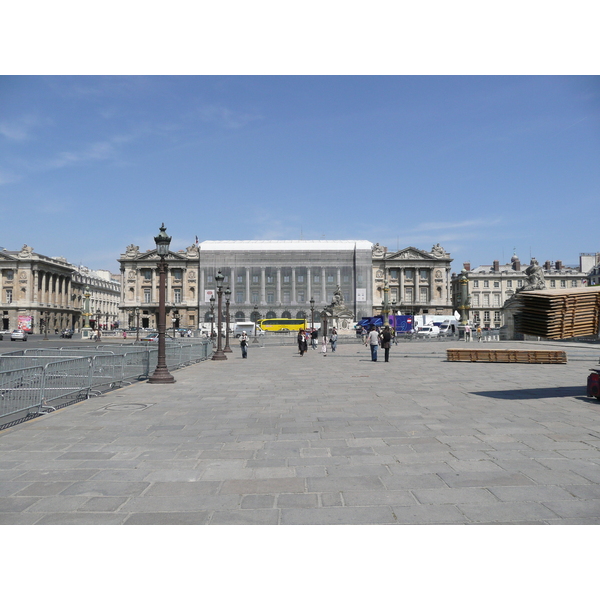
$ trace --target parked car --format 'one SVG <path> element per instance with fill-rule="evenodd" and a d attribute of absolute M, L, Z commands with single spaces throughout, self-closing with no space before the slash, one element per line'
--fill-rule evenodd
<path fill-rule="evenodd" d="M 158 342 L 159 333 L 155 333 L 153 334 L 148 335 L 141 339 L 141 341 L 152 342 Z M 165 334 L 165 340 L 173 340 L 173 337 L 167 334 Z"/>
<path fill-rule="evenodd" d="M 62 330 L 61 335 L 60 337 L 63 338 L 71 339 L 73 335 L 73 330 L 71 329 L 66 328 Z"/>
<path fill-rule="evenodd" d="M 11 332 L 11 341 L 22 340 L 23 342 L 27 341 L 28 333 L 23 330 L 16 329 Z"/>

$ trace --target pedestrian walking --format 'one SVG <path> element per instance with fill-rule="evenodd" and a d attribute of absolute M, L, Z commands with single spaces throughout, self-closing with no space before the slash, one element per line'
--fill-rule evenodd
<path fill-rule="evenodd" d="M 480 326 L 477 326 L 476 333 L 478 341 L 479 342 L 481 342 L 482 338 L 482 330 Z"/>
<path fill-rule="evenodd" d="M 325 335 L 324 334 L 322 338 L 322 342 L 321 351 L 323 356 L 325 357 L 327 352 L 327 340 Z"/>
<path fill-rule="evenodd" d="M 337 343 L 338 335 L 337 337 L 337 332 L 335 328 L 333 328 L 330 336 L 330 340 L 332 352 L 336 352 Z"/>
<path fill-rule="evenodd" d="M 304 330 L 300 330 L 297 337 L 298 347 L 299 353 L 302 357 L 307 350 L 307 341 L 306 337 L 305 332 Z"/>
<path fill-rule="evenodd" d="M 316 350 L 317 348 L 318 336 L 318 332 L 316 328 L 312 330 L 311 335 L 311 342 L 313 350 Z"/>
<path fill-rule="evenodd" d="M 127 333 L 124 329 L 123 334 L 123 339 L 126 339 L 127 337 Z"/>
<path fill-rule="evenodd" d="M 385 362 L 389 362 L 389 351 L 390 351 L 392 335 L 391 335 L 389 326 L 386 325 L 381 335 L 381 345 L 384 350 Z"/>
<path fill-rule="evenodd" d="M 376 363 L 377 359 L 377 353 L 379 341 L 379 335 L 375 327 L 376 326 L 371 325 L 370 330 L 368 334 L 366 339 L 365 346 L 370 345 L 371 355 L 371 360 Z"/>
<path fill-rule="evenodd" d="M 247 358 L 248 340 L 247 332 L 243 331 L 240 337 L 240 344 L 241 348 L 242 356 L 243 359 Z"/>
<path fill-rule="evenodd" d="M 467 324 L 466 323 L 464 332 L 465 336 L 465 342 L 470 342 L 471 340 L 471 328 L 469 324 Z"/>

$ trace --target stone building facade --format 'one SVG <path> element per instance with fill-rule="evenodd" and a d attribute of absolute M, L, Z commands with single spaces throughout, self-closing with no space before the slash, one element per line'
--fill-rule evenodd
<path fill-rule="evenodd" d="M 505 303 L 511 299 L 518 289 L 526 284 L 527 280 L 526 270 L 529 264 L 522 264 L 518 256 L 514 253 L 509 264 L 502 264 L 497 260 L 490 265 L 482 265 L 472 269 L 470 263 L 464 263 L 464 267 L 467 272 L 470 301 L 469 320 L 474 324 L 493 329 L 505 326 L 506 321 L 503 309 Z M 587 274 L 577 267 L 568 267 L 559 260 L 555 262 L 547 261 L 540 265 L 542 267 L 546 289 L 562 289 L 566 290 L 580 287 L 587 284 Z M 452 273 L 452 280 L 453 298 L 457 298 L 459 287 L 459 274 Z M 457 308 L 459 303 L 455 302 Z"/>
<path fill-rule="evenodd" d="M 388 294 L 389 314 L 396 310 L 397 314 L 420 314 L 451 315 L 452 311 L 450 264 L 453 260 L 439 244 L 433 245 L 431 252 L 410 247 L 390 253 L 386 247 L 377 244 L 372 248 L 373 306 L 373 315 L 380 314 L 384 311 L 385 292 L 386 285 L 389 290 Z"/>
<path fill-rule="evenodd" d="M 22 327 L 30 327 L 34 333 L 42 333 L 47 319 L 49 332 L 66 328 L 78 330 L 83 324 L 84 294 L 87 285 L 91 297 L 99 299 L 94 305 L 102 309 L 102 317 L 117 319 L 118 313 L 117 308 L 120 295 L 120 286 L 117 282 L 84 268 L 77 268 L 62 257 L 49 257 L 35 252 L 31 246 L 24 245 L 20 251 L 0 250 L 0 275 L 2 287 L 0 301 L 0 327 L 4 330 L 10 330 Z"/>
<path fill-rule="evenodd" d="M 156 328 L 158 312 L 158 292 L 159 276 L 157 267 L 159 259 L 155 249 L 140 252 L 139 247 L 131 244 L 119 258 L 122 285 L 119 306 L 122 315 L 123 327 L 134 326 L 145 328 Z M 167 329 L 174 328 L 183 328 L 196 329 L 198 325 L 198 280 L 199 254 L 198 249 L 194 244 L 185 250 L 171 251 L 166 258 L 168 268 L 166 278 Z"/>
<path fill-rule="evenodd" d="M 258 318 L 311 318 L 310 298 L 315 300 L 314 319 L 319 322 L 322 310 L 331 303 L 335 290 L 339 285 L 349 310 L 358 318 L 371 315 L 372 282 L 371 275 L 371 242 L 364 240 L 298 240 L 294 241 L 276 240 L 249 240 L 245 241 L 205 241 L 200 244 L 199 277 L 199 309 L 201 320 L 207 323 L 210 319 L 210 296 L 216 292 L 215 275 L 219 269 L 225 278 L 223 285 L 231 290 L 230 311 L 232 321 L 254 321 Z"/>

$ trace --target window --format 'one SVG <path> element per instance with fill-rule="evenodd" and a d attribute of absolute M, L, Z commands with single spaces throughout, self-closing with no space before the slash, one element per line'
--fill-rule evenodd
<path fill-rule="evenodd" d="M 420 269 L 419 272 L 420 278 L 421 280 L 425 280 L 428 278 L 429 272 L 427 269 Z"/>
<path fill-rule="evenodd" d="M 494 281 L 494 288 L 499 288 L 500 286 L 500 282 L 498 281 Z"/>
<path fill-rule="evenodd" d="M 344 275 L 343 278 L 343 282 L 345 283 L 349 283 L 349 277 L 348 275 Z"/>
<path fill-rule="evenodd" d="M 398 271 L 395 269 L 391 269 L 390 271 L 390 275 L 391 279 L 397 279 L 398 277 Z"/>
<path fill-rule="evenodd" d="M 329 283 L 333 283 L 334 280 L 333 275 L 328 275 L 327 278 L 327 282 Z"/>
<path fill-rule="evenodd" d="M 188 317 L 190 325 L 193 325 L 195 321 L 194 315 L 188 315 Z"/>
<path fill-rule="evenodd" d="M 172 269 L 172 274 L 173 278 L 177 280 L 181 280 L 182 278 L 182 269 Z"/>
<path fill-rule="evenodd" d="M 420 289 L 420 302 L 423 303 L 427 302 L 428 300 L 428 288 L 422 287 Z"/>
<path fill-rule="evenodd" d="M 6 302 L 8 303 L 12 303 L 13 301 L 13 290 L 11 289 L 7 289 L 6 292 Z"/>
<path fill-rule="evenodd" d="M 237 278 L 237 283 L 243 283 L 243 277 L 242 275 L 238 275 Z"/>
<path fill-rule="evenodd" d="M 556 286 L 556 280 L 551 280 L 550 282 L 550 286 L 551 288 L 555 288 Z"/>
<path fill-rule="evenodd" d="M 517 287 L 522 287 L 523 283 L 524 282 L 520 279 L 518 279 L 517 282 Z"/>
<path fill-rule="evenodd" d="M 143 276 L 146 281 L 150 281 L 152 278 L 152 273 L 151 269 L 144 269 L 143 272 Z"/>
<path fill-rule="evenodd" d="M 411 269 L 407 269 L 405 272 L 405 277 L 407 281 L 412 281 L 413 279 L 413 270 Z"/>
<path fill-rule="evenodd" d="M 363 282 L 363 277 L 362 275 L 358 275 L 357 278 L 357 283 L 362 284 Z"/>
<path fill-rule="evenodd" d="M 266 282 L 269 283 L 273 283 L 274 279 L 273 280 L 273 276 L 270 275 L 266 277 Z"/>
<path fill-rule="evenodd" d="M 489 322 L 490 320 L 490 312 L 488 311 L 484 311 L 484 320 L 485 322 Z"/>
<path fill-rule="evenodd" d="M 151 290 L 148 288 L 144 288 L 143 292 L 144 296 L 144 303 L 150 303 L 151 301 Z"/>
<path fill-rule="evenodd" d="M 409 303 L 409 304 L 413 302 L 413 289 L 411 288 L 405 288 L 405 294 L 406 302 Z"/>
<path fill-rule="evenodd" d="M 573 279 L 571 282 L 571 287 L 577 287 L 577 280 Z"/>
<path fill-rule="evenodd" d="M 182 301 L 182 291 L 180 288 L 176 288 L 173 290 L 174 294 L 174 302 L 177 303 L 181 303 Z"/>
<path fill-rule="evenodd" d="M 512 282 L 513 284 L 512 280 L 508 280 L 506 283 L 506 287 L 508 288 L 512 288 Z"/>
<path fill-rule="evenodd" d="M 479 288 L 479 282 L 478 280 L 474 280 L 473 283 L 473 287 L 475 288 Z"/>
<path fill-rule="evenodd" d="M 320 281 L 320 276 L 318 275 L 314 275 L 313 281 L 316 283 L 319 283 Z"/>
<path fill-rule="evenodd" d="M 478 323 L 480 320 L 480 315 L 479 311 L 475 311 L 473 314 L 473 318 L 474 322 Z"/>
<path fill-rule="evenodd" d="M 8 281 L 12 281 L 14 278 L 14 271 L 10 270 L 8 270 L 5 272 L 6 280 Z"/>
<path fill-rule="evenodd" d="M 236 291 L 236 303 L 240 304 L 244 302 L 244 292 L 242 291 Z"/>
<path fill-rule="evenodd" d="M 490 304 L 490 294 L 488 293 L 484 294 L 483 295 L 483 305 L 485 306 L 489 306 Z"/>
<path fill-rule="evenodd" d="M 496 321 L 500 321 L 500 311 L 495 311 L 494 314 L 494 320 Z"/>
<path fill-rule="evenodd" d="M 213 276 L 211 275 L 207 275 L 207 283 L 212 283 L 213 281 Z"/>
<path fill-rule="evenodd" d="M 565 288 L 566 286 L 566 280 L 561 280 L 560 283 L 561 285 L 560 286 L 561 288 Z"/>
<path fill-rule="evenodd" d="M 253 283 L 258 283 L 259 281 L 259 276 L 257 275 L 253 275 L 252 280 Z"/>
<path fill-rule="evenodd" d="M 480 295 L 481 294 L 477 293 L 475 294 L 474 294 L 472 299 L 473 301 L 473 306 L 479 306 L 480 304 Z"/>
<path fill-rule="evenodd" d="M 253 304 L 257 304 L 259 301 L 259 294 L 256 292 L 252 292 L 252 296 L 251 294 L 252 299 L 253 300 L 251 300 Z"/>
<path fill-rule="evenodd" d="M 321 299 L 320 292 L 316 291 L 314 293 L 313 291 L 313 296 L 312 296 L 315 301 L 316 304 L 320 303 Z"/>
<path fill-rule="evenodd" d="M 290 302 L 290 292 L 288 291 L 284 291 L 283 294 L 283 302 L 287 304 L 291 303 Z"/>
<path fill-rule="evenodd" d="M 398 292 L 397 288 L 393 288 L 389 291 L 391 291 L 391 301 L 393 302 L 397 302 L 398 298 Z"/>
<path fill-rule="evenodd" d="M 489 280 L 484 280 L 484 288 L 489 288 Z"/>
<path fill-rule="evenodd" d="M 303 303 L 305 300 L 305 296 L 303 291 L 299 291 L 297 296 L 298 296 L 297 300 L 299 303 Z"/>
<path fill-rule="evenodd" d="M 304 276 L 302 275 L 298 275 L 297 281 L 299 282 L 297 283 L 303 283 L 304 281 Z"/>
<path fill-rule="evenodd" d="M 283 282 L 285 283 L 289 283 L 290 279 L 290 276 L 289 275 L 285 275 L 283 278 Z"/>
<path fill-rule="evenodd" d="M 500 294 L 496 294 L 496 292 L 493 296 L 494 307 L 495 306 L 500 306 Z"/>
<path fill-rule="evenodd" d="M 267 303 L 269 304 L 273 304 L 274 302 L 274 295 L 271 291 L 270 293 L 267 293 Z"/>

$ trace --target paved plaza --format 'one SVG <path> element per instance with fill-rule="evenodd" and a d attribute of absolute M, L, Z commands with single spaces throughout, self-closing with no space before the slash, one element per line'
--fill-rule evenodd
<path fill-rule="evenodd" d="M 588 370 L 598 364 L 600 345 L 511 342 L 489 342 L 489 348 L 566 349 L 570 361 L 564 365 L 446 363 L 446 349 L 465 342 L 406 342 L 392 348 L 390 363 L 371 361 L 368 349 L 354 341 L 340 344 L 335 354 L 310 350 L 301 358 L 292 344 L 250 344 L 248 360 L 242 359 L 236 343 L 227 361 L 205 361 L 175 372 L 175 385 L 137 383 L 0 431 L 0 524 L 576 524 L 600 524 L 600 402 L 584 396 Z"/>

